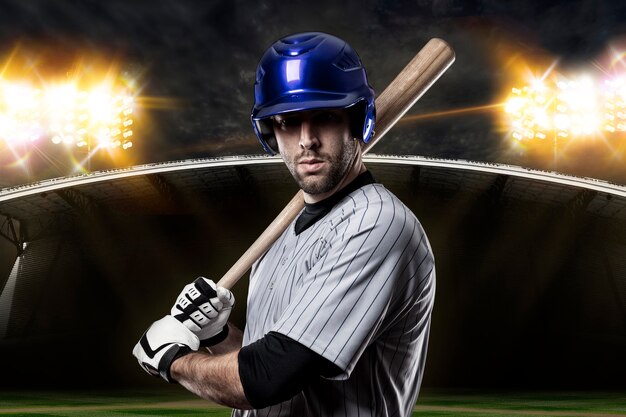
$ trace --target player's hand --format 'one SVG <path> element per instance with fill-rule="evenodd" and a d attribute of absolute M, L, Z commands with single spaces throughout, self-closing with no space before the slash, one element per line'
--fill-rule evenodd
<path fill-rule="evenodd" d="M 170 383 L 175 382 L 171 377 L 170 370 L 171 365 L 174 360 L 191 352 L 198 350 L 200 342 L 197 336 L 172 316 L 168 315 L 153 323 L 143 335 L 133 350 L 133 354 L 137 359 L 140 365 L 145 371 L 154 376 L 161 377 Z"/>
<path fill-rule="evenodd" d="M 227 321 L 235 301 L 232 293 L 226 289 L 218 286 L 212 281 L 203 277 L 199 277 L 193 283 L 186 285 L 171 310 L 171 314 L 182 323 L 200 339 L 200 345 L 207 347 L 215 345 L 225 340 L 228 335 L 228 328 Z"/>

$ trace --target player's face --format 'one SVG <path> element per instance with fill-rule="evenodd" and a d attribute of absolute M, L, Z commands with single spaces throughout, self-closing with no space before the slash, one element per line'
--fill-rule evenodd
<path fill-rule="evenodd" d="M 321 195 L 334 189 L 348 173 L 359 147 L 358 141 L 353 139 L 350 129 L 349 112 L 344 109 L 323 109 L 307 111 L 295 112 L 274 116 L 273 121 L 274 132 L 277 140 L 279 151 L 289 170 L 301 189 L 306 193 L 312 195 Z"/>

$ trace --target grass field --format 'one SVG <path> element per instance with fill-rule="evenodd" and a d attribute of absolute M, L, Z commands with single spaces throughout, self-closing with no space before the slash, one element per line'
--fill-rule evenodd
<path fill-rule="evenodd" d="M 134 391 L 91 393 L 81 392 L 51 392 L 9 391 L 0 392 L 0 417 L 9 416 L 47 417 L 52 416 L 86 416 L 90 417 L 119 416 L 165 416 L 186 417 L 209 416 L 213 417 L 231 416 L 228 409 L 203 401 L 185 392 L 178 386 L 171 390 L 155 391 Z M 468 416 L 473 417 L 530 416 L 591 417 L 626 416 L 626 393 L 495 393 L 489 394 L 482 392 L 427 392 L 422 393 L 414 412 L 413 416 Z"/>

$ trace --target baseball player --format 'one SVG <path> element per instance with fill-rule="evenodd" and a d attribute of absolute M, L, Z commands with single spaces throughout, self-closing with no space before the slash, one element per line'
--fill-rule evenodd
<path fill-rule="evenodd" d="M 435 288 L 435 267 L 431 248 L 421 225 L 409 209 L 371 175 L 362 161 L 361 148 L 374 134 L 375 111 L 374 96 L 359 57 L 345 41 L 324 33 L 301 33 L 278 40 L 264 54 L 257 69 L 252 124 L 263 147 L 270 154 L 279 153 L 304 194 L 305 208 L 275 243 L 251 268 L 245 333 L 226 323 L 235 300 L 230 292 L 201 277 L 183 289 L 170 314 L 152 324 L 132 351 L 148 373 L 179 383 L 199 396 L 234 408 L 232 416 L 411 416 L 423 375 Z"/>

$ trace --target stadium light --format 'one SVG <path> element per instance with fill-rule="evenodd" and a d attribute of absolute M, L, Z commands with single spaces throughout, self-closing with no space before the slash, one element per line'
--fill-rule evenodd
<path fill-rule="evenodd" d="M 550 117 L 550 113 L 549 108 L 552 102 L 549 98 L 550 92 L 544 84 L 534 82 L 532 86 L 525 86 L 521 88 L 513 88 L 511 95 L 505 104 L 505 112 L 511 116 L 512 137 L 518 140 L 531 139 L 545 139 L 553 128 L 553 122 Z"/>
<path fill-rule="evenodd" d="M 606 99 L 604 104 L 605 110 L 605 119 L 604 129 L 609 132 L 626 132 L 626 83 L 624 78 L 617 78 L 615 79 L 605 81 L 606 93 L 605 95 Z"/>
<path fill-rule="evenodd" d="M 92 146 L 109 149 L 120 148 L 125 150 L 132 147 L 133 128 L 135 124 L 133 116 L 135 105 L 134 97 L 128 89 L 118 91 L 106 83 L 87 90 L 81 89 L 72 82 L 47 87 L 42 89 L 23 84 L 0 80 L 0 138 L 11 145 L 24 144 L 46 138 L 55 144 L 91 148 Z"/>
<path fill-rule="evenodd" d="M 626 80 L 622 78 L 606 80 L 601 85 L 589 75 L 568 78 L 553 76 L 542 83 L 532 82 L 522 87 L 514 87 L 505 102 L 504 110 L 507 116 L 511 136 L 518 141 L 550 138 L 569 139 L 590 138 L 605 133 L 626 132 Z"/>

